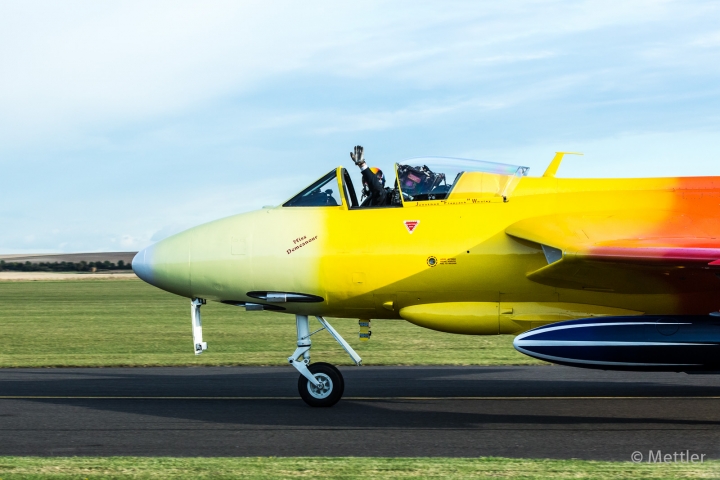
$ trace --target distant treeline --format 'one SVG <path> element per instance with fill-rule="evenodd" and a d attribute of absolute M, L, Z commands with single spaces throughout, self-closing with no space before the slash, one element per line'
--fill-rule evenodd
<path fill-rule="evenodd" d="M 71 272 L 75 271 L 82 272 L 91 272 L 101 270 L 132 270 L 132 265 L 121 260 L 116 263 L 108 261 L 100 262 L 88 262 L 84 261 L 78 262 L 48 262 L 32 263 L 29 261 L 23 262 L 6 262 L 0 259 L 0 271 L 22 271 L 35 272 L 39 271 L 52 272 Z"/>

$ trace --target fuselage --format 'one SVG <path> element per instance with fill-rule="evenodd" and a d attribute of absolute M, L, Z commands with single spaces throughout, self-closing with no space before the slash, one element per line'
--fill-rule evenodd
<path fill-rule="evenodd" d="M 681 272 L 669 271 L 666 277 L 635 271 L 628 283 L 614 277 L 612 289 L 594 285 L 569 288 L 528 278 L 528 274 L 549 265 L 541 244 L 507 235 L 506 229 L 522 220 L 557 215 L 624 217 L 618 232 L 606 232 L 601 221 L 595 233 L 585 224 L 581 233 L 589 237 L 643 240 L 678 235 L 677 229 L 691 230 L 699 238 L 720 238 L 720 177 L 625 179 L 568 179 L 522 177 L 509 198 L 473 197 L 406 203 L 400 208 L 349 208 L 346 200 L 339 206 L 307 207 L 274 207 L 221 219 L 172 236 L 139 253 L 133 266 L 143 279 L 161 288 L 185 297 L 239 304 L 245 302 L 265 303 L 250 292 L 294 292 L 321 298 L 316 302 L 281 303 L 277 309 L 286 313 L 354 318 L 406 319 L 431 328 L 460 333 L 515 333 L 545 323 L 590 315 L 681 314 L 705 314 L 719 308 L 720 281 L 712 271 L 689 272 L 692 278 L 680 279 Z M 468 328 L 466 311 L 481 310 L 480 317 L 497 317 L 499 326 Z M 444 328 L 433 319 L 433 305 L 447 305 L 447 323 L 458 310 L 460 324 Z M 620 266 L 613 275 L 623 276 Z"/>

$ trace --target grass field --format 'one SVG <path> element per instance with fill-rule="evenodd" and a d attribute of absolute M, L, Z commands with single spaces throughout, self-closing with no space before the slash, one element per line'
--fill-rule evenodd
<path fill-rule="evenodd" d="M 137 280 L 78 280 L 67 281 L 0 282 L 0 337 L 3 347 L 0 356 L 0 367 L 126 366 L 233 365 L 285 365 L 287 356 L 295 349 L 295 323 L 292 315 L 265 312 L 246 312 L 240 308 L 210 302 L 202 308 L 204 336 L 210 350 L 197 357 L 192 352 L 189 300 L 162 291 Z M 335 319 L 331 323 L 361 355 L 365 365 L 470 365 L 537 364 L 541 363 L 514 351 L 511 336 L 468 336 L 448 334 L 423 329 L 403 321 L 373 321 L 371 341 L 358 341 L 357 320 Z M 349 358 L 325 331 L 313 336 L 313 361 L 326 361 L 337 364 L 350 364 Z"/>
<path fill-rule="evenodd" d="M 605 462 L 570 460 L 535 460 L 494 458 L 460 459 L 434 458 L 266 458 L 161 458 L 115 457 L 105 458 L 83 457 L 64 458 L 0 457 L 0 476 L 3 480 L 16 479 L 51 478 L 55 479 L 90 478 L 169 478 L 173 479 L 200 478 L 284 479 L 289 478 L 356 479 L 370 478 L 393 479 L 444 478 L 587 479 L 704 479 L 717 478 L 720 474 L 720 463 L 715 461 L 695 464 L 635 464 L 627 462 Z"/>
<path fill-rule="evenodd" d="M 203 307 L 204 332 L 211 349 L 197 358 L 192 352 L 188 300 L 160 291 L 138 280 L 78 280 L 74 281 L 0 282 L 0 332 L 3 348 L 0 358 L 0 367 L 71 366 L 252 365 L 283 365 L 296 344 L 293 316 L 264 312 L 246 312 L 242 309 L 212 303 Z M 720 463 L 655 465 L 624 462 L 592 462 L 576 460 L 408 458 L 216 458 L 74 457 L 70 458 L 0 457 L 0 480 L 18 479 L 167 478 L 236 478 L 259 479 L 309 478 L 346 479 L 374 478 L 387 479 L 448 478 L 590 479 L 635 479 L 720 478 Z M 479 337 L 444 334 L 423 329 L 402 321 L 377 321 L 373 323 L 373 338 L 368 342 L 358 342 L 356 320 L 335 319 L 332 323 L 363 357 L 367 365 L 403 364 L 407 365 L 440 364 L 467 365 L 530 364 L 539 363 L 514 351 L 509 336 Z M 313 360 L 347 364 L 349 359 L 324 331 L 314 336 Z"/>

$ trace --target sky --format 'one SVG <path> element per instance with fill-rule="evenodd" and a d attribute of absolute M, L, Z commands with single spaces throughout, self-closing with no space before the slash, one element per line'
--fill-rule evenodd
<path fill-rule="evenodd" d="M 581 151 L 585 156 L 565 157 L 559 177 L 622 177 L 720 175 L 720 3 L 712 1 L 365 1 L 361 2 L 289 1 L 126 1 L 122 2 L 3 0 L 0 9 L 0 253 L 135 251 L 192 225 L 282 202 L 339 164 L 354 169 L 348 154 L 355 144 L 364 145 L 368 162 L 390 172 L 395 161 L 421 156 L 449 156 L 530 166 L 530 175 L 541 175 L 556 151 Z"/>

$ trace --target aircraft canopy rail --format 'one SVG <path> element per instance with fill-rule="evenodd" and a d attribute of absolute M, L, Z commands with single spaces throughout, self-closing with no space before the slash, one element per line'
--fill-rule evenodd
<path fill-rule="evenodd" d="M 453 200 L 458 201 L 481 198 L 493 198 L 497 201 L 502 201 L 507 199 L 522 177 L 527 175 L 529 167 L 459 158 L 441 157 L 417 157 L 396 164 L 397 176 L 405 205 L 409 202 L 440 200 Z"/>

